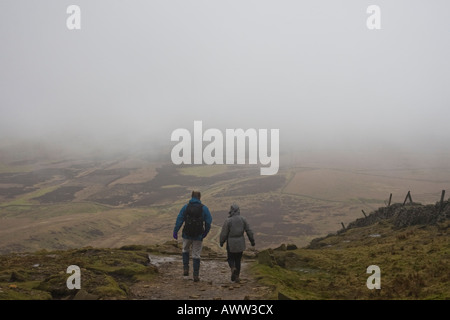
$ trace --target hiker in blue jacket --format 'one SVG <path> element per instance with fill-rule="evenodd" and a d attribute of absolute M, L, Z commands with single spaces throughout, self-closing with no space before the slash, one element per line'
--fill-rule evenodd
<path fill-rule="evenodd" d="M 201 193 L 197 191 L 192 191 L 192 195 L 188 204 L 184 205 L 178 214 L 173 232 L 173 238 L 177 240 L 178 238 L 178 232 L 184 223 L 182 234 L 183 241 L 182 254 L 184 277 L 189 275 L 190 248 L 192 247 L 193 273 L 194 282 L 199 282 L 200 258 L 202 247 L 202 242 L 210 230 L 212 221 L 212 217 L 208 207 L 202 204 L 200 200 L 201 196 Z"/>

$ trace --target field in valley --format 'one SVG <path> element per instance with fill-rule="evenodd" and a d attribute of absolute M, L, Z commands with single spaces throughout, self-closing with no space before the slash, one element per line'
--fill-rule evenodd
<path fill-rule="evenodd" d="M 393 193 L 392 202 L 403 202 L 407 192 L 411 191 L 413 201 L 432 204 L 440 199 L 441 191 L 450 188 L 450 165 L 446 166 L 444 160 L 440 159 L 438 164 L 431 163 L 416 165 L 403 161 L 395 161 L 395 166 L 386 165 L 383 161 L 370 163 L 352 158 L 353 163 L 336 158 L 319 156 L 316 160 L 309 154 L 285 158 L 278 174 L 271 176 L 259 176 L 259 166 L 217 165 L 176 166 L 170 163 L 141 155 L 130 155 L 102 158 L 29 158 L 13 161 L 5 156 L 0 158 L 0 253 L 31 251 L 41 249 L 67 249 L 85 246 L 108 247 L 118 247 L 129 244 L 139 244 L 146 245 L 165 242 L 171 239 L 174 222 L 181 207 L 188 199 L 193 189 L 202 191 L 202 200 L 210 209 L 213 215 L 213 226 L 210 234 L 205 241 L 208 246 L 221 250 L 218 246 L 218 235 L 230 205 L 234 202 L 240 205 L 242 215 L 247 217 L 255 234 L 258 249 L 276 246 L 282 243 L 293 243 L 299 246 L 307 245 L 311 239 L 339 230 L 344 225 L 362 216 L 362 209 L 367 213 L 387 204 L 389 193 Z"/>

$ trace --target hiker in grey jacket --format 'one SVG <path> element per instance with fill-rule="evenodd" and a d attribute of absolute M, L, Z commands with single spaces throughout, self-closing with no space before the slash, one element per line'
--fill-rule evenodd
<path fill-rule="evenodd" d="M 240 215 L 240 210 L 238 204 L 234 204 L 230 206 L 229 216 L 225 221 L 220 236 L 220 244 L 221 248 L 227 241 L 227 257 L 228 263 L 231 269 L 231 281 L 239 282 L 242 254 L 246 247 L 244 232 L 245 231 L 252 246 L 255 246 L 255 242 L 253 233 L 248 223 L 244 217 Z"/>

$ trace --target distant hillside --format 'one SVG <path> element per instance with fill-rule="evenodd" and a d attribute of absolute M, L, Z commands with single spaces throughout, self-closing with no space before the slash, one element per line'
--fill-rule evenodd
<path fill-rule="evenodd" d="M 449 230 L 450 206 L 448 200 L 441 205 L 401 204 L 397 204 L 378 209 L 370 214 L 349 224 L 346 228 L 325 237 L 314 239 L 308 247 L 300 249 L 290 246 L 282 246 L 278 248 L 265 250 L 258 254 L 258 263 L 252 268 L 261 282 L 274 288 L 272 298 L 301 299 L 450 299 L 450 243 Z M 366 282 L 369 275 L 366 270 L 369 265 L 378 265 L 381 270 L 381 289 L 367 289 Z"/>
<path fill-rule="evenodd" d="M 148 245 L 171 240 L 173 225 L 180 208 L 188 201 L 193 188 L 202 191 L 202 203 L 208 206 L 213 216 L 212 234 L 205 239 L 207 245 L 220 251 L 218 235 L 232 203 L 238 203 L 242 213 L 249 221 L 258 238 L 257 249 L 275 248 L 283 243 L 293 243 L 300 247 L 308 245 L 312 239 L 326 235 L 362 216 L 360 211 L 371 212 L 382 206 L 390 192 L 394 193 L 392 202 L 400 202 L 407 190 L 413 190 L 414 200 L 424 203 L 432 203 L 438 199 L 441 191 L 450 185 L 450 156 L 446 155 L 439 156 L 439 164 L 431 161 L 425 165 L 420 161 L 411 161 L 411 154 L 383 155 L 364 152 L 356 156 L 343 152 L 303 152 L 282 156 L 283 164 L 276 176 L 260 176 L 259 166 L 247 165 L 174 165 L 167 157 L 171 150 L 138 150 L 114 154 L 68 154 L 31 144 L 0 148 L 0 254 L 31 252 L 42 250 L 69 250 L 87 246 L 107 248 L 119 248 L 130 243 Z M 414 160 L 423 158 L 415 155 Z"/>

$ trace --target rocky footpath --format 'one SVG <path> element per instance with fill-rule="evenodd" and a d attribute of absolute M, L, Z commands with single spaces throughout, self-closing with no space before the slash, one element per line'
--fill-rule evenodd
<path fill-rule="evenodd" d="M 152 299 L 174 300 L 203 299 L 213 300 L 218 299 L 229 300 L 262 299 L 270 292 L 270 288 L 259 285 L 249 272 L 249 266 L 256 253 L 247 253 L 243 260 L 240 283 L 231 282 L 229 268 L 225 256 L 206 247 L 203 248 L 199 282 L 193 283 L 192 274 L 188 277 L 182 275 L 181 245 L 174 240 L 165 243 L 148 246 L 134 245 L 124 246 L 118 249 L 89 247 L 62 251 L 49 251 L 43 250 L 32 253 L 27 253 L 0 255 L 0 300 L 19 299 L 99 300 Z M 72 265 L 79 266 L 81 275 L 81 289 L 68 289 L 67 284 L 68 277 L 67 268 Z"/>
<path fill-rule="evenodd" d="M 232 282 L 230 278 L 231 274 L 225 256 L 213 253 L 212 256 L 207 254 L 201 259 L 200 274 L 200 282 L 194 282 L 192 275 L 192 260 L 191 263 L 191 271 L 188 277 L 183 276 L 183 269 L 181 255 L 161 256 L 150 255 L 151 264 L 157 267 L 159 271 L 156 277 L 147 281 L 141 281 L 130 287 L 130 298 L 135 299 L 188 300 L 247 300 L 264 299 L 271 291 L 269 287 L 259 285 L 249 272 L 249 267 L 252 259 L 244 258 L 242 263 L 241 278 L 239 283 Z"/>

